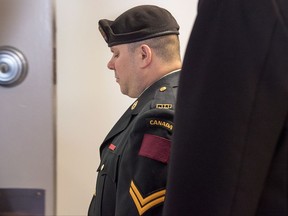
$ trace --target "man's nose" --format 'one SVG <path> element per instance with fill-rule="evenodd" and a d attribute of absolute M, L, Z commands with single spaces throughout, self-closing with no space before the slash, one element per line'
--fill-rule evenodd
<path fill-rule="evenodd" d="M 114 70 L 114 65 L 111 59 L 107 64 L 108 69 L 113 70 Z"/>

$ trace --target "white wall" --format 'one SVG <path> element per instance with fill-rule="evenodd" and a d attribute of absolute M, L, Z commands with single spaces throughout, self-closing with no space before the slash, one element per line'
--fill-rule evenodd
<path fill-rule="evenodd" d="M 197 0 L 192 1 L 188 4 L 185 0 L 179 1 L 167 0 L 163 1 L 149 0 L 127 0 L 123 1 L 111 0 L 55 0 L 56 4 L 57 44 L 57 74 L 58 79 L 57 86 L 57 149 L 57 215 L 86 215 L 89 203 L 95 188 L 96 170 L 99 160 L 99 147 L 102 141 L 113 125 L 133 100 L 120 93 L 119 86 L 115 81 L 113 72 L 107 69 L 106 65 L 111 56 L 109 49 L 98 31 L 98 20 L 103 18 L 114 19 L 122 12 L 134 6 L 141 4 L 155 4 L 166 8 L 175 16 L 180 26 L 181 52 L 183 56 L 196 13 Z"/>

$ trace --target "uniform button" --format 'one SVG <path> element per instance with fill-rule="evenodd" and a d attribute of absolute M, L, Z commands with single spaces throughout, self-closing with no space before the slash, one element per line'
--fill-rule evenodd
<path fill-rule="evenodd" d="M 167 87 L 164 86 L 159 89 L 161 91 L 159 92 L 163 92 L 166 91 Z"/>
<path fill-rule="evenodd" d="M 131 107 L 131 110 L 134 110 L 136 107 L 138 103 L 138 101 L 135 101 Z"/>
<path fill-rule="evenodd" d="M 104 164 L 102 164 L 100 170 L 102 171 L 104 168 Z"/>

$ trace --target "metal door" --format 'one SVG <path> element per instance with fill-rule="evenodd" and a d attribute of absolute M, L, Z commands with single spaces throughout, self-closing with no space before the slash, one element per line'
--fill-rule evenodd
<path fill-rule="evenodd" d="M 45 209 L 46 215 L 54 215 L 55 186 L 54 121 L 54 91 L 55 87 L 53 79 L 53 5 L 52 0 L 0 0 L 0 188 L 37 188 L 45 190 Z M 21 75 L 19 79 L 11 80 L 12 84 L 5 81 L 10 72 L 19 69 L 24 71 Z"/>

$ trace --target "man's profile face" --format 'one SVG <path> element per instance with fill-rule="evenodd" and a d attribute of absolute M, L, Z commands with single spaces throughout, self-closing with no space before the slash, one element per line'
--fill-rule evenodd
<path fill-rule="evenodd" d="M 111 48 L 112 56 L 110 60 L 107 65 L 109 69 L 114 71 L 116 81 L 120 86 L 121 91 L 123 94 L 128 96 L 134 98 L 138 97 L 142 88 L 141 75 L 139 72 L 139 68 L 137 66 L 137 56 L 138 58 L 137 51 L 136 51 L 132 53 L 129 49 L 128 45 L 126 44 L 122 44 L 120 45 L 112 46 Z"/>

